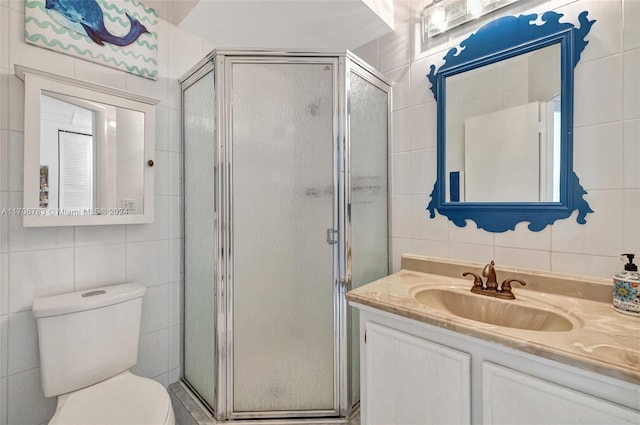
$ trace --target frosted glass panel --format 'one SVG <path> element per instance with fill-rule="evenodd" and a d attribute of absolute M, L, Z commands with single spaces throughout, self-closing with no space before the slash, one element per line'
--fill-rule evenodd
<path fill-rule="evenodd" d="M 233 399 L 235 412 L 323 409 L 334 409 L 333 246 L 326 243 L 326 230 L 333 227 L 334 189 L 333 146 L 333 64 L 295 64 L 255 63 L 233 65 L 232 181 L 233 195 Z"/>
<path fill-rule="evenodd" d="M 185 330 L 184 339 L 184 377 L 210 406 L 215 407 L 215 385 L 216 379 L 215 356 L 215 317 L 216 313 L 214 292 L 217 275 L 216 271 L 216 223 L 215 196 L 216 178 L 215 167 L 216 163 L 214 107 L 214 80 L 211 72 L 185 90 L 183 95 L 184 121 L 184 219 L 185 225 L 184 232 L 185 254 L 184 311 Z"/>
<path fill-rule="evenodd" d="M 388 197 L 387 193 L 388 111 L 388 94 L 354 73 L 350 74 L 350 132 L 351 164 L 352 270 L 352 289 L 388 275 Z M 350 315 L 352 362 L 352 403 L 360 400 L 359 355 L 359 319 L 357 309 L 348 306 Z"/>

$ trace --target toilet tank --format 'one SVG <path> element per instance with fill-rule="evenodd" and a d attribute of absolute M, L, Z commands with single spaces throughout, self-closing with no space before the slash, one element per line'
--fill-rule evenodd
<path fill-rule="evenodd" d="M 142 298 L 145 292 L 145 287 L 136 283 L 127 283 L 36 299 L 33 305 L 33 315 L 37 318 L 42 386 L 46 398 L 77 390 L 105 380 L 131 368 L 137 361 Z"/>

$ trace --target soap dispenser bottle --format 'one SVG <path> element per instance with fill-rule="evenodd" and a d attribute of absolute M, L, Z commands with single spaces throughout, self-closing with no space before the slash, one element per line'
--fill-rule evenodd
<path fill-rule="evenodd" d="M 615 310 L 621 313 L 640 317 L 640 274 L 637 265 L 633 263 L 634 254 L 621 254 L 627 257 L 628 263 L 624 265 L 624 270 L 614 276 L 613 299 L 613 305 Z"/>

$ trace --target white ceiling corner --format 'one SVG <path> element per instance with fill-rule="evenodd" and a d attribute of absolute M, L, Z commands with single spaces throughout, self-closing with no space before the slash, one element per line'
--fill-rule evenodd
<path fill-rule="evenodd" d="M 168 0 L 164 1 L 146 0 L 145 4 L 156 9 L 162 18 L 187 31 L 209 40 L 215 45 L 222 48 L 252 48 L 340 49 L 344 48 L 353 49 L 393 31 L 393 0 Z"/>

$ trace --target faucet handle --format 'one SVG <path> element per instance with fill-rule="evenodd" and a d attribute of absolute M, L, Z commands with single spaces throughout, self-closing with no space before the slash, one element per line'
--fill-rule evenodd
<path fill-rule="evenodd" d="M 472 290 L 475 288 L 476 289 L 482 289 L 483 287 L 483 283 L 482 279 L 478 274 L 470 272 L 464 272 L 461 276 L 466 276 L 470 275 L 474 277 L 473 287 Z"/>
<path fill-rule="evenodd" d="M 500 293 L 509 298 L 510 299 L 515 299 L 515 295 L 512 292 L 512 288 L 511 283 L 514 282 L 521 284 L 522 286 L 526 286 L 526 282 L 523 281 L 518 279 L 508 279 L 503 282 L 500 289 Z"/>

